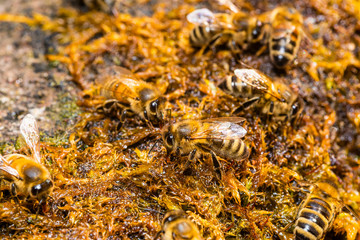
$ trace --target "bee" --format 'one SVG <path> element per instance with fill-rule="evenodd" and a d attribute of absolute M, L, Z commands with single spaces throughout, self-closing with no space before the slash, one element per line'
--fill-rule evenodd
<path fill-rule="evenodd" d="M 126 116 L 129 115 L 136 114 L 142 119 L 153 124 L 159 124 L 163 118 L 163 112 L 165 101 L 165 97 L 163 97 L 163 93 L 159 88 L 152 84 L 141 80 L 136 77 L 127 69 L 117 66 L 110 69 L 103 70 L 102 78 L 98 82 L 98 88 L 94 90 L 95 95 L 101 95 L 93 98 L 98 106 L 97 110 L 106 114 L 114 114 L 120 121 L 120 125 L 124 122 Z M 86 92 L 84 98 L 90 98 L 91 93 Z"/>
<path fill-rule="evenodd" d="M 162 234 L 162 240 L 199 240 L 203 239 L 201 236 L 199 231 L 197 227 L 193 222 L 189 220 L 184 212 L 180 210 L 175 210 L 177 211 L 171 211 L 166 214 L 163 220 L 162 224 L 163 228 L 161 232 Z"/>
<path fill-rule="evenodd" d="M 31 157 L 19 154 L 10 154 L 5 158 L 1 156 L 0 159 L 0 176 L 10 182 L 11 193 L 15 196 L 21 196 L 30 199 L 37 199 L 41 203 L 46 200 L 51 193 L 53 188 L 53 183 L 48 169 L 41 163 L 39 139 L 38 127 L 35 119 L 32 115 L 28 114 L 23 119 L 20 126 L 20 131 L 32 153 Z"/>
<path fill-rule="evenodd" d="M 245 142 L 240 139 L 245 136 L 247 132 L 243 127 L 237 124 L 244 121 L 244 118 L 225 117 L 223 118 L 217 118 L 201 120 L 186 120 L 180 121 L 172 125 L 165 126 L 162 132 L 162 137 L 165 146 L 169 152 L 175 152 L 182 155 L 188 155 L 190 162 L 201 153 L 206 154 L 210 153 L 215 166 L 218 167 L 218 160 L 216 156 L 226 159 L 230 159 L 243 160 L 249 157 L 250 152 Z"/>
<path fill-rule="evenodd" d="M 227 7 L 232 13 L 232 24 L 235 29 L 235 32 L 232 36 L 232 41 L 238 45 L 243 50 L 249 50 L 255 43 L 264 46 L 257 51 L 257 55 L 259 55 L 267 48 L 269 48 L 270 56 L 272 63 L 278 68 L 285 68 L 289 63 L 293 61 L 297 54 L 301 40 L 304 34 L 303 25 L 303 17 L 297 10 L 291 7 L 282 6 L 258 15 L 247 15 L 243 13 L 229 0 L 218 0 L 219 4 Z"/>
<path fill-rule="evenodd" d="M 111 13 L 115 10 L 113 9 L 120 9 L 119 6 L 120 2 L 117 0 L 82 0 L 83 2 L 86 6 L 87 7 L 92 10 L 97 10 L 109 13 Z"/>
<path fill-rule="evenodd" d="M 304 104 L 303 100 L 296 94 L 285 84 L 278 81 L 274 81 L 258 70 L 254 69 L 236 69 L 233 75 L 229 75 L 219 86 L 223 91 L 235 97 L 241 97 L 246 101 L 238 108 L 233 112 L 236 113 L 253 106 L 259 109 L 261 114 L 271 118 L 271 120 L 276 122 L 289 120 L 293 123 L 298 120 L 303 110 Z"/>
<path fill-rule="evenodd" d="M 231 23 L 233 32 L 232 37 L 230 40 L 232 42 L 229 45 L 231 50 L 235 49 L 239 51 L 250 50 L 254 46 L 260 45 L 261 46 L 265 46 L 258 50 L 257 54 L 259 54 L 265 50 L 268 42 L 271 31 L 270 16 L 270 12 L 266 12 L 262 14 L 255 15 L 251 15 L 240 11 L 230 0 L 218 0 L 219 4 L 226 7 L 227 9 L 231 11 Z"/>
<path fill-rule="evenodd" d="M 206 8 L 202 8 L 194 11 L 187 15 L 187 21 L 196 25 L 191 31 L 189 37 L 190 44 L 194 47 L 203 47 L 221 45 L 227 43 L 229 38 L 233 38 L 231 32 L 227 32 L 233 27 L 230 23 L 227 23 L 227 15 L 215 14 Z"/>
<path fill-rule="evenodd" d="M 268 43 L 270 32 L 270 25 L 267 19 L 268 17 L 268 13 L 252 16 L 245 15 L 241 13 L 235 13 L 233 16 L 232 21 L 235 28 L 234 41 L 238 44 L 241 49 L 245 50 L 249 50 L 251 46 L 258 45 L 264 46 Z"/>
<path fill-rule="evenodd" d="M 291 7 L 283 7 L 276 7 L 271 13 L 271 32 L 269 42 L 269 47 L 270 57 L 273 64 L 278 68 L 282 68 L 286 67 L 289 63 L 293 61 L 297 54 L 299 47 L 303 34 L 303 18 L 301 14 L 295 9 Z"/>
<path fill-rule="evenodd" d="M 327 179 L 324 181 L 313 184 L 310 188 L 310 192 L 305 200 L 299 206 L 295 224 L 294 233 L 296 240 L 316 240 L 323 239 L 326 233 L 332 226 L 334 220 L 343 207 L 347 207 L 340 202 L 340 197 L 339 190 L 336 184 L 330 179 Z"/>

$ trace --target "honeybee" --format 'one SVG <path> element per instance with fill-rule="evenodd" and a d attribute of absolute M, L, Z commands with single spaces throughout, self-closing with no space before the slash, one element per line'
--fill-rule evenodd
<path fill-rule="evenodd" d="M 196 25 L 191 31 L 189 37 L 190 44 L 194 47 L 201 47 L 221 45 L 227 43 L 232 36 L 231 32 L 229 31 L 233 26 L 228 22 L 227 15 L 223 14 L 215 14 L 206 8 L 202 8 L 194 11 L 187 15 L 187 21 Z"/>
<path fill-rule="evenodd" d="M 252 46 L 257 44 L 265 46 L 268 42 L 270 33 L 270 25 L 268 19 L 268 13 L 257 15 L 251 16 L 240 13 L 235 13 L 233 16 L 232 21 L 235 28 L 235 34 L 233 35 L 234 41 L 238 44 L 240 49 L 247 50 Z"/>
<path fill-rule="evenodd" d="M 241 13 L 239 9 L 229 0 L 218 0 L 219 4 L 227 7 L 232 13 L 232 23 L 235 29 L 235 33 L 232 35 L 232 39 L 239 47 L 237 48 L 248 50 L 253 44 L 259 44 L 263 46 L 257 53 L 257 55 L 261 54 L 267 47 L 269 48 L 270 56 L 272 63 L 278 68 L 285 68 L 289 63 L 293 61 L 297 54 L 302 37 L 304 35 L 303 26 L 303 17 L 297 10 L 291 7 L 282 6 L 258 15 L 248 15 Z"/>
<path fill-rule="evenodd" d="M 293 61 L 297 54 L 299 47 L 303 34 L 303 18 L 301 14 L 295 9 L 291 7 L 276 7 L 271 13 L 271 32 L 269 42 L 270 59 L 277 68 L 282 68 L 286 67 L 289 63 Z"/>
<path fill-rule="evenodd" d="M 117 66 L 110 69 L 103 70 L 104 73 L 98 83 L 98 89 L 94 90 L 95 95 L 101 95 L 96 98 L 95 96 L 95 101 L 98 106 L 97 110 L 106 114 L 115 114 L 119 119 L 122 124 L 124 121 L 126 116 L 132 113 L 138 115 L 142 119 L 150 122 L 153 124 L 159 124 L 163 118 L 163 112 L 165 100 L 160 89 L 154 85 L 141 80 L 136 77 L 127 69 Z M 91 93 L 85 93 L 85 98 L 90 98 Z"/>
<path fill-rule="evenodd" d="M 332 180 L 327 179 L 327 180 L 313 184 L 310 188 L 310 192 L 305 200 L 301 204 L 299 207 L 296 219 L 294 233 L 295 239 L 316 240 L 323 239 L 326 233 L 332 226 L 334 219 L 344 206 L 340 201 L 340 196 L 338 188 L 336 184 Z"/>
<path fill-rule="evenodd" d="M 171 125 L 166 126 L 162 131 L 162 137 L 165 146 L 169 152 L 175 152 L 182 155 L 188 155 L 190 162 L 201 153 L 206 154 L 210 153 L 216 168 L 218 165 L 218 160 L 216 156 L 226 159 L 230 159 L 243 160 L 249 157 L 250 152 L 246 144 L 240 139 L 245 136 L 247 132 L 243 127 L 237 124 L 244 121 L 244 118 L 226 117 L 222 118 L 217 118 L 201 120 L 183 120 Z"/>
<path fill-rule="evenodd" d="M 109 13 L 113 12 L 116 9 L 120 9 L 119 6 L 120 2 L 117 0 L 82 0 L 85 5 L 90 9 L 93 10 L 97 10 Z"/>
<path fill-rule="evenodd" d="M 39 139 L 38 127 L 35 119 L 32 115 L 28 114 L 23 119 L 20 126 L 20 131 L 32 153 L 31 157 L 19 154 L 11 154 L 5 157 L 0 156 L 0 176 L 10 182 L 11 193 L 15 196 L 19 195 L 28 199 L 36 199 L 43 203 L 53 190 L 53 183 L 48 169 L 41 163 Z"/>
<path fill-rule="evenodd" d="M 201 236 L 199 231 L 197 227 L 193 222 L 189 220 L 184 212 L 180 210 L 176 210 L 178 211 L 172 211 L 167 213 L 164 218 L 162 224 L 163 228 L 161 232 L 162 234 L 162 240 L 199 240 L 203 239 Z"/>
<path fill-rule="evenodd" d="M 246 100 L 239 108 L 234 111 L 235 113 L 253 106 L 260 109 L 261 114 L 271 118 L 274 122 L 287 120 L 293 123 L 297 120 L 303 111 L 304 103 L 302 99 L 296 94 L 285 84 L 278 81 L 274 81 L 258 70 L 254 69 L 236 69 L 233 75 L 228 76 L 219 86 L 223 91 L 235 97 L 240 97 Z"/>
<path fill-rule="evenodd" d="M 231 21 L 233 32 L 230 46 L 232 51 L 235 49 L 239 51 L 248 50 L 255 45 L 265 46 L 259 50 L 258 54 L 264 51 L 268 42 L 271 31 L 270 16 L 270 12 L 266 12 L 262 14 L 255 15 L 251 15 L 240 11 L 230 0 L 218 0 L 219 4 L 226 7 L 227 9 L 231 11 Z M 232 46 L 236 45 L 236 47 Z"/>

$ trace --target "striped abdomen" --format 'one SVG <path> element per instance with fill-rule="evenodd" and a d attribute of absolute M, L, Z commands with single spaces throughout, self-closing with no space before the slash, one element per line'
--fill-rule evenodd
<path fill-rule="evenodd" d="M 217 33 L 217 32 L 212 30 L 211 27 L 198 25 L 199 26 L 196 26 L 191 30 L 189 38 L 190 40 L 190 44 L 194 47 L 202 47 L 208 44 Z"/>
<path fill-rule="evenodd" d="M 246 159 L 248 158 L 250 153 L 248 148 L 244 142 L 240 139 L 211 139 L 211 149 L 214 153 L 222 158 L 227 159 L 234 159 L 239 160 Z"/>
<path fill-rule="evenodd" d="M 227 76 L 226 80 L 219 85 L 219 88 L 226 92 L 227 93 L 235 97 L 250 98 L 258 96 L 260 96 L 262 93 L 256 89 L 251 86 L 249 86 L 246 82 L 242 81 L 235 75 L 230 75 L 232 76 Z"/>
<path fill-rule="evenodd" d="M 276 67 L 280 68 L 284 68 L 288 64 L 293 61 L 293 60 L 297 54 L 299 47 L 301 36 L 299 29 L 291 24 L 290 22 L 286 22 L 280 25 L 273 28 L 273 30 L 269 44 L 271 61 L 273 62 Z"/>
<path fill-rule="evenodd" d="M 330 226 L 334 218 L 334 210 L 332 206 L 323 199 L 318 197 L 310 197 L 305 204 L 298 214 L 298 218 L 295 224 L 294 234 L 296 240 L 317 240 L 322 238 L 324 234 Z"/>
<path fill-rule="evenodd" d="M 122 86 L 118 79 L 114 78 L 113 79 L 109 79 L 104 83 L 102 88 L 101 91 L 101 95 L 107 98 L 108 99 L 116 99 L 116 94 L 120 89 L 121 85 Z"/>

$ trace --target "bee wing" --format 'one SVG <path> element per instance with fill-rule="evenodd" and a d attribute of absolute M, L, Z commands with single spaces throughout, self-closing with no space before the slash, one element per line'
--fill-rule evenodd
<path fill-rule="evenodd" d="M 217 1 L 219 4 L 220 5 L 227 7 L 228 9 L 234 13 L 236 13 L 240 12 L 239 8 L 234 5 L 231 0 L 217 0 Z"/>
<path fill-rule="evenodd" d="M 188 22 L 198 25 L 201 25 L 208 26 L 213 23 L 215 22 L 215 16 L 213 12 L 206 8 L 201 8 L 203 9 L 199 9 L 195 10 L 187 15 L 187 18 Z"/>
<path fill-rule="evenodd" d="M 19 179 L 21 179 L 21 178 L 17 170 L 11 167 L 10 165 L 5 158 L 1 155 L 0 156 L 0 170 L 2 170 L 6 172 Z"/>
<path fill-rule="evenodd" d="M 203 122 L 225 122 L 240 123 L 246 121 L 246 119 L 242 117 L 221 117 L 217 118 L 213 118 L 202 120 L 199 121 Z"/>
<path fill-rule="evenodd" d="M 244 68 L 246 69 L 236 69 L 234 70 L 234 74 L 242 81 L 254 88 L 267 93 L 271 95 L 280 100 L 283 99 L 283 98 L 279 92 L 275 89 L 271 79 L 263 73 L 255 69 L 248 69 Z"/>
<path fill-rule="evenodd" d="M 27 114 L 24 118 L 21 123 L 20 127 L 20 131 L 30 149 L 32 153 L 33 158 L 39 163 L 41 163 L 40 152 L 40 146 L 39 135 L 38 126 L 35 118 L 31 114 Z"/>
<path fill-rule="evenodd" d="M 246 134 L 247 133 L 246 129 L 239 125 L 233 122 L 225 121 L 224 122 L 220 121 L 209 121 L 208 123 L 204 122 L 204 124 L 208 124 L 208 125 L 204 131 L 199 131 L 195 133 L 191 136 L 190 140 L 201 139 L 225 139 L 227 140 L 243 138 Z"/>

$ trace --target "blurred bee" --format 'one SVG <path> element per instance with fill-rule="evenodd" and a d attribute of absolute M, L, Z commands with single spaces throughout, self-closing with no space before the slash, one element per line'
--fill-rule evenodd
<path fill-rule="evenodd" d="M 87 7 L 92 10 L 96 10 L 105 12 L 110 13 L 116 9 L 120 9 L 119 6 L 120 2 L 117 0 L 82 0 L 83 2 L 86 6 Z"/>
<path fill-rule="evenodd" d="M 184 212 L 180 210 L 176 210 L 178 211 L 172 211 L 167 213 L 164 218 L 162 224 L 163 228 L 161 232 L 160 233 L 162 234 L 161 239 L 164 240 L 199 240 L 203 239 L 201 236 L 199 231 L 197 227 L 193 222 L 189 220 Z"/>
<path fill-rule="evenodd" d="M 194 11 L 187 15 L 187 21 L 196 25 L 191 31 L 189 37 L 190 44 L 194 47 L 205 47 L 221 45 L 225 44 L 232 38 L 232 34 L 230 30 L 232 27 L 231 23 L 228 23 L 228 15 L 224 14 L 215 14 L 208 9 L 202 8 Z"/>
<path fill-rule="evenodd" d="M 270 16 L 270 12 L 266 12 L 262 14 L 256 15 L 250 15 L 246 13 L 242 12 L 229 0 L 218 0 L 219 4 L 226 7 L 232 12 L 231 17 L 231 23 L 233 32 L 232 37 L 229 44 L 231 50 L 235 50 L 239 51 L 250 50 L 254 46 L 259 46 L 265 46 L 257 50 L 257 54 L 262 53 L 266 48 L 269 38 L 271 31 Z"/>
<path fill-rule="evenodd" d="M 286 67 L 289 63 L 293 61 L 297 54 L 299 47 L 303 34 L 303 18 L 301 14 L 295 9 L 291 7 L 276 7 L 271 13 L 271 32 L 269 42 L 270 59 L 277 68 L 282 68 Z"/>
<path fill-rule="evenodd" d="M 332 180 L 327 179 L 327 180 L 313 184 L 310 188 L 310 192 L 305 200 L 301 204 L 299 207 L 296 219 L 294 233 L 296 240 L 316 240 L 323 239 L 326 233 L 332 226 L 334 220 L 337 215 L 345 205 L 340 201 L 340 196 L 338 188 L 336 184 Z M 358 218 L 357 214 L 348 208 L 351 212 L 355 214 L 354 216 Z"/>
<path fill-rule="evenodd" d="M 165 146 L 169 152 L 175 152 L 182 155 L 188 155 L 191 162 L 199 153 L 207 154 L 210 153 L 215 167 L 219 167 L 219 163 L 216 156 L 226 159 L 230 159 L 243 160 L 248 158 L 250 153 L 248 147 L 241 139 L 245 136 L 247 132 L 243 127 L 237 124 L 244 121 L 244 118 L 239 118 L 226 117 L 222 118 L 217 118 L 201 120 L 183 120 L 171 125 L 166 126 L 162 131 L 162 137 Z"/>
<path fill-rule="evenodd" d="M 41 163 L 38 127 L 35 118 L 29 114 L 24 117 L 20 126 L 20 131 L 31 151 L 32 155 L 31 157 L 19 154 L 10 154 L 5 158 L 0 155 L 0 176 L 11 183 L 10 185 L 11 193 L 15 196 L 19 195 L 28 199 L 36 199 L 40 201 L 40 205 L 47 198 L 52 191 L 53 185 L 48 169 Z"/>
<path fill-rule="evenodd" d="M 234 111 L 236 113 L 253 106 L 260 109 L 260 113 L 271 118 L 269 119 L 276 122 L 281 121 L 290 121 L 294 123 L 298 120 L 303 110 L 304 103 L 302 99 L 289 88 L 286 84 L 276 81 L 271 80 L 270 78 L 263 73 L 255 69 L 236 69 L 233 75 L 227 77 L 219 86 L 223 91 L 235 97 L 241 97 L 246 101 L 238 108 Z"/>
<path fill-rule="evenodd" d="M 304 35 L 303 26 L 303 17 L 297 10 L 291 7 L 282 6 L 261 14 L 252 16 L 243 13 L 229 0 L 218 0 L 219 4 L 226 6 L 229 10 L 233 12 L 232 17 L 232 24 L 235 32 L 232 36 L 233 45 L 236 44 L 240 50 L 248 50 L 253 46 L 259 44 L 263 47 L 257 51 L 257 55 L 259 55 L 269 46 L 270 57 L 273 64 L 278 68 L 285 68 L 289 63 L 293 61 L 297 54 L 302 37 Z"/>
<path fill-rule="evenodd" d="M 252 46 L 256 45 L 265 46 L 268 42 L 270 34 L 270 30 L 271 30 L 268 18 L 268 13 L 253 16 L 245 15 L 239 12 L 233 15 L 232 21 L 235 28 L 235 33 L 233 36 L 233 41 L 243 50 L 249 50 Z M 265 51 L 261 48 L 258 52 L 258 55 L 261 51 Z"/>
<path fill-rule="evenodd" d="M 154 85 L 141 80 L 137 78 L 127 69 L 118 66 L 114 67 L 112 65 L 111 70 L 106 69 L 99 74 L 103 76 L 98 83 L 98 88 L 94 92 L 96 96 L 92 99 L 98 107 L 97 110 L 106 114 L 115 115 L 120 120 L 120 124 L 124 122 L 126 115 L 136 114 L 142 119 L 152 123 L 153 124 L 159 124 L 163 118 L 163 112 L 165 100 L 160 89 Z M 84 98 L 91 98 L 92 91 L 85 93 Z"/>

